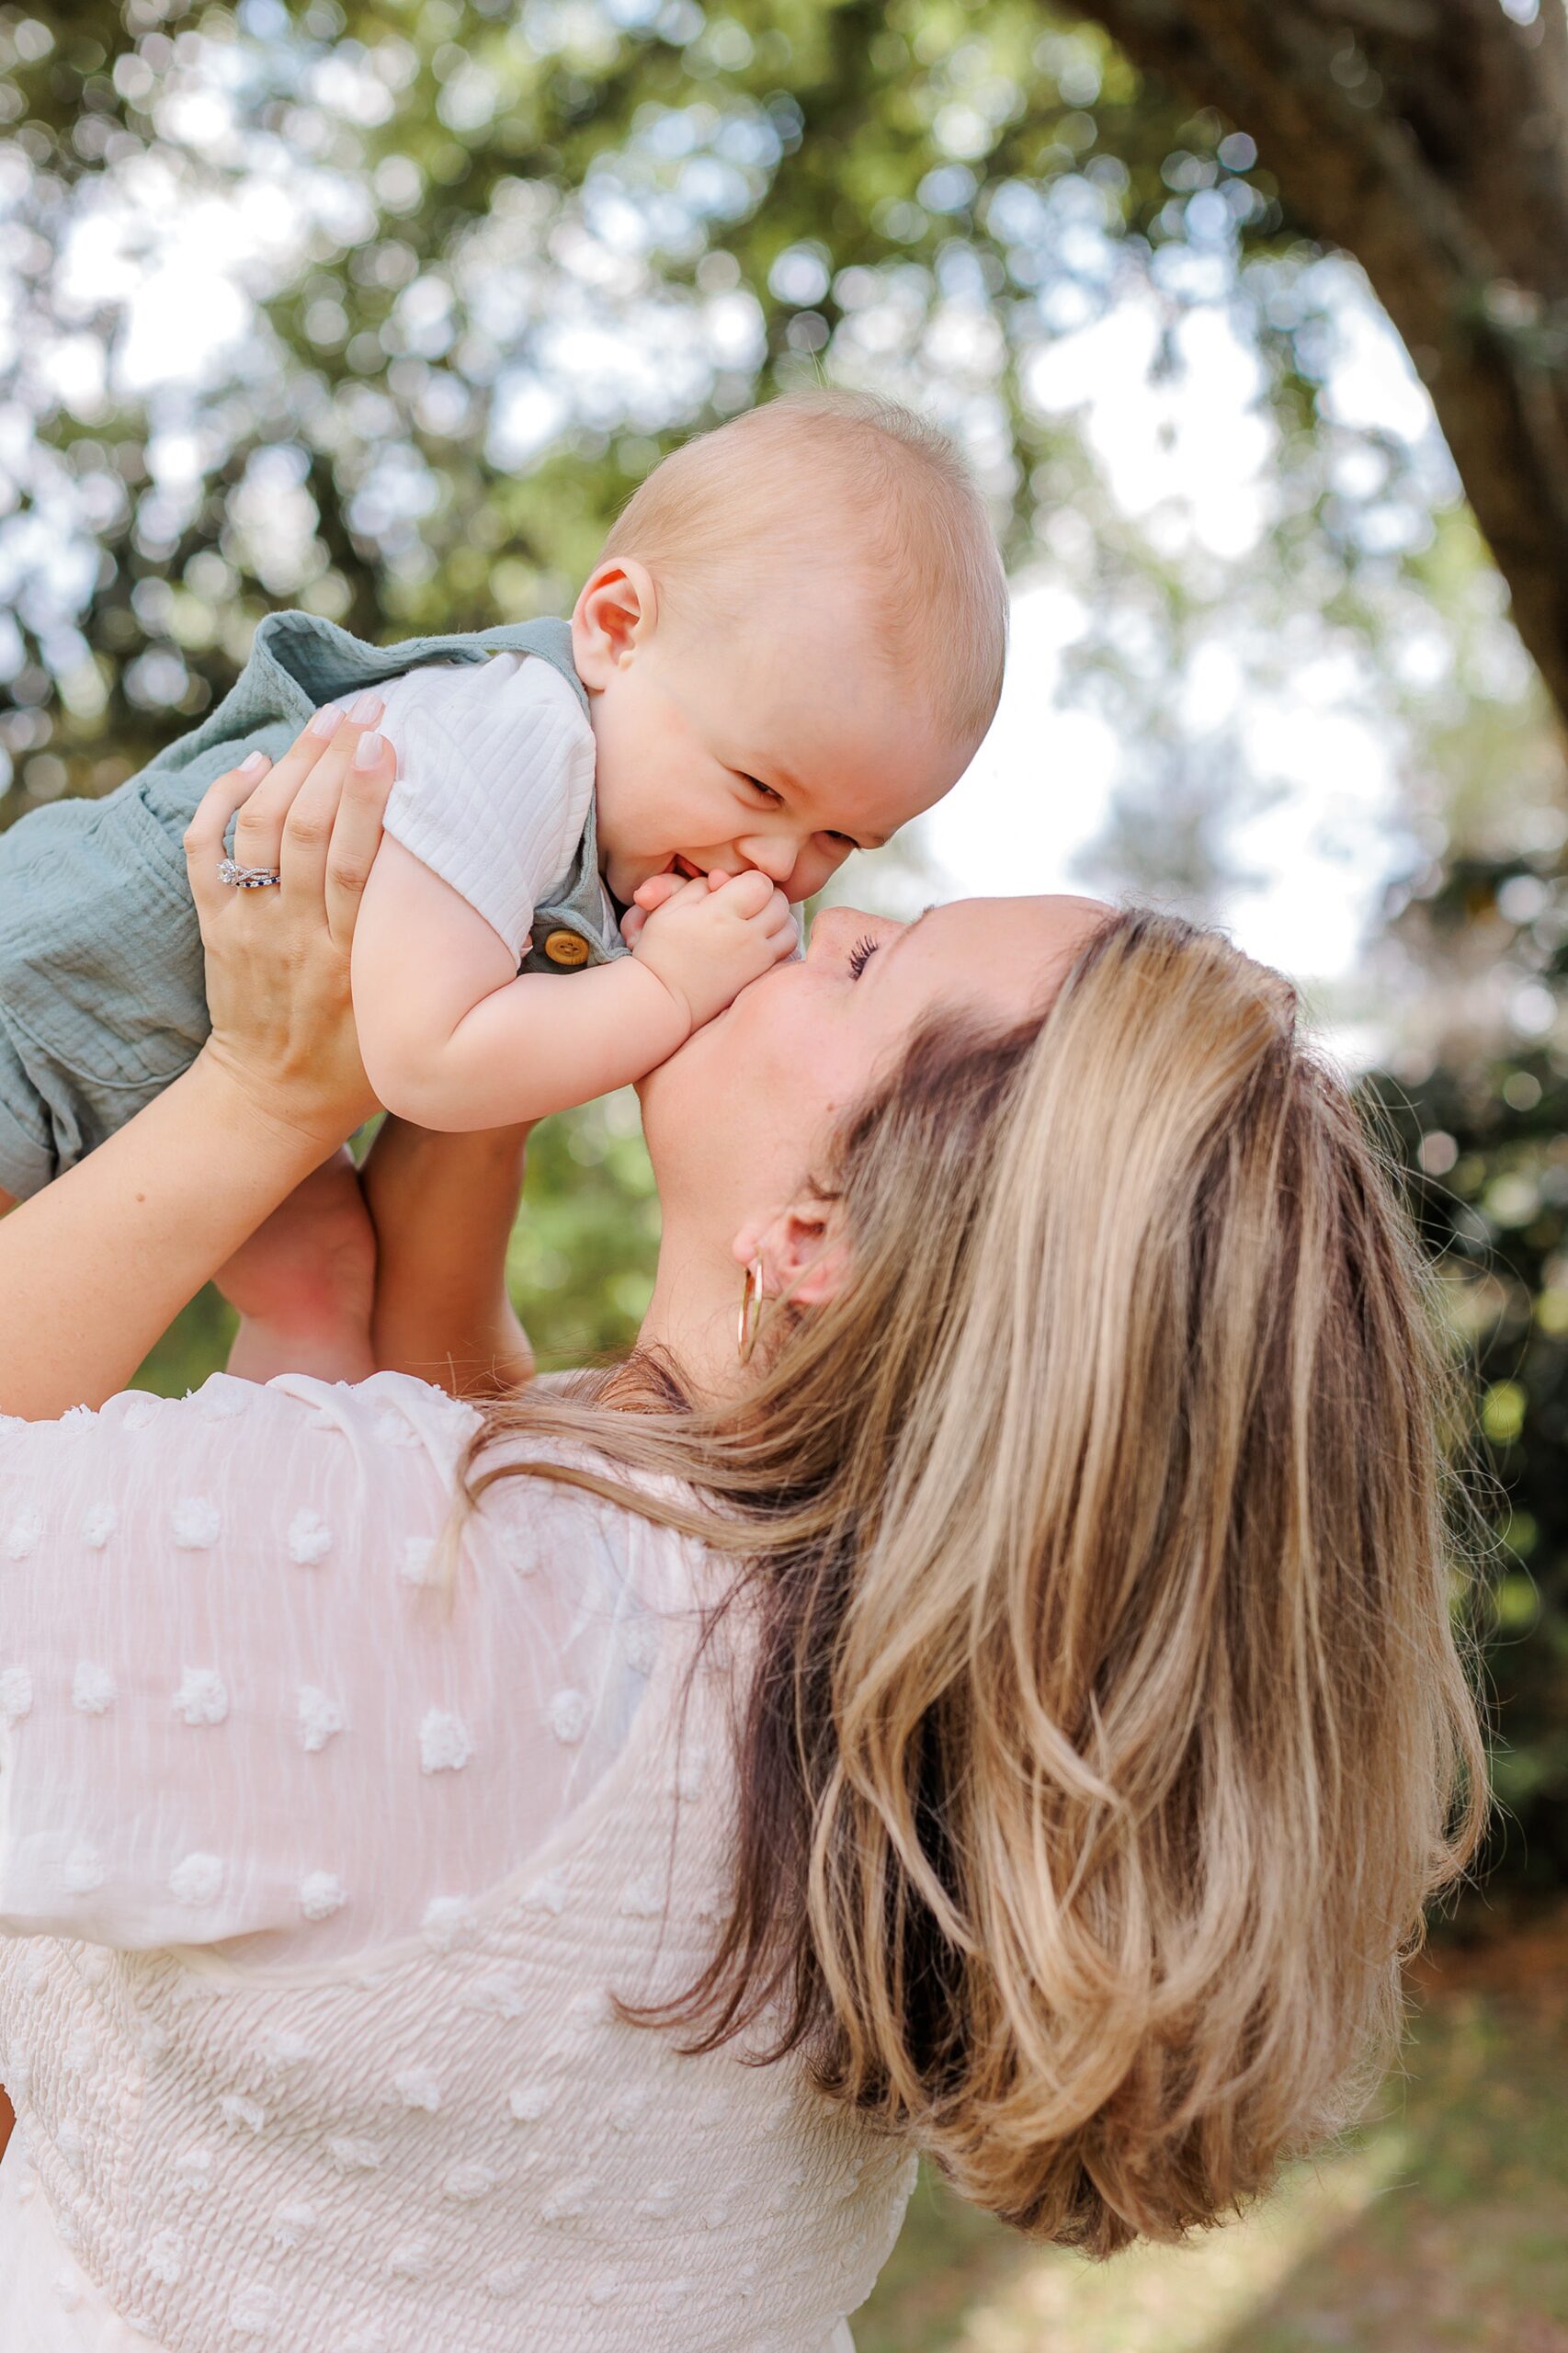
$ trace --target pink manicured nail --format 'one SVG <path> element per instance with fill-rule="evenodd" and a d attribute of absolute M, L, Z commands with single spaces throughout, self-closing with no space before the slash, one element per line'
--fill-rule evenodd
<path fill-rule="evenodd" d="M 258 750 L 249 755 L 240 766 L 238 773 L 242 778 L 252 779 L 258 777 L 269 764 L 267 755 Z"/>
<path fill-rule="evenodd" d="M 371 768 L 379 763 L 382 755 L 384 739 L 379 732 L 370 732 L 362 736 L 354 754 L 354 766 L 360 768 Z"/>
<path fill-rule="evenodd" d="M 319 737 L 328 738 L 334 734 L 343 721 L 345 714 L 342 709 L 335 703 L 328 703 L 316 711 L 309 723 L 308 732 Z"/>
<path fill-rule="evenodd" d="M 359 694 L 348 707 L 348 717 L 353 723 L 363 726 L 372 726 L 381 717 L 384 709 L 384 699 L 374 690 L 365 690 Z"/>

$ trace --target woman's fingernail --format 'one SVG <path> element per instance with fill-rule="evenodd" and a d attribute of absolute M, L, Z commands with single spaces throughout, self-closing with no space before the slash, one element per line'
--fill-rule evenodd
<path fill-rule="evenodd" d="M 253 779 L 260 775 L 269 765 L 267 755 L 258 750 L 251 753 L 241 765 L 237 772 L 241 778 Z"/>
<path fill-rule="evenodd" d="M 360 726 L 372 726 L 380 718 L 384 709 L 384 699 L 374 690 L 365 690 L 359 694 L 348 707 L 348 716 L 351 722 Z"/>
<path fill-rule="evenodd" d="M 384 740 L 381 733 L 371 732 L 362 736 L 355 750 L 354 764 L 357 767 L 369 768 L 375 767 L 381 758 Z"/>
<path fill-rule="evenodd" d="M 345 715 L 343 710 L 335 703 L 328 703 L 316 711 L 309 723 L 308 732 L 320 737 L 330 737 L 341 724 Z"/>

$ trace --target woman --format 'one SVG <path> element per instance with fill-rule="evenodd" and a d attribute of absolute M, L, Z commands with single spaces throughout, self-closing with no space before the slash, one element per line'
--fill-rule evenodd
<path fill-rule="evenodd" d="M 1449 1632 L 1437 1426 L 1439 1375 L 1409 1238 L 1341 1090 L 1300 1046 L 1286 987 L 1210 934 L 1073 900 L 956 905 L 905 926 L 839 912 L 646 1084 L 643 1107 L 665 1226 L 641 1351 L 608 1378 L 524 1391 L 481 1412 L 397 1371 L 358 1384 L 216 1380 L 179 1404 L 115 1394 L 168 1315 L 369 1109 L 347 1011 L 347 942 L 386 786 L 343 730 L 295 747 L 242 811 L 236 854 L 282 887 L 227 897 L 213 876 L 237 779 L 204 801 L 187 845 L 208 953 L 213 1040 L 191 1072 L 80 1167 L 1 1224 L 0 1460 L 0 1704 L 10 1720 L 0 1867 L 0 2026 L 21 2129 L 0 2175 L 9 2324 L 33 2349 L 383 2348 L 837 2348 L 898 2228 L 918 2145 L 971 2198 L 1026 2231 L 1098 2252 L 1217 2220 L 1351 2110 L 1397 2033 L 1400 1956 L 1473 1846 L 1483 1802 L 1477 1724 Z M 403 1357 L 495 1354 L 511 1180 L 501 1148 L 398 1142 L 381 1200 L 380 1324 Z M 443 1184 L 477 1165 L 465 1274 L 453 1277 Z"/>

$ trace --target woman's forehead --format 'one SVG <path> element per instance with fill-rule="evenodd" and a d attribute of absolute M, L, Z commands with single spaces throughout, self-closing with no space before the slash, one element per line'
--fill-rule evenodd
<path fill-rule="evenodd" d="M 928 909 L 920 926 L 930 948 L 945 955 L 983 956 L 987 961 L 1022 957 L 1030 966 L 1054 968 L 1071 961 L 1114 912 L 1105 902 L 1066 893 L 960 900 Z"/>

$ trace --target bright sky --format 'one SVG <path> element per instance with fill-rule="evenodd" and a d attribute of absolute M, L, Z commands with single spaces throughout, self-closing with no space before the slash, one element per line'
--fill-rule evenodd
<path fill-rule="evenodd" d="M 1352 682 L 1332 660 L 1310 662 L 1284 686 L 1263 692 L 1221 654 L 1184 683 L 1185 708 L 1202 724 L 1234 722 L 1256 771 L 1288 788 L 1238 835 L 1244 864 L 1267 879 L 1225 911 L 1239 944 L 1304 980 L 1336 982 L 1350 973 L 1385 885 L 1405 855 L 1390 741 L 1358 708 Z M 1031 392 L 1048 411 L 1075 412 L 1119 506 L 1137 517 L 1162 506 L 1184 518 L 1190 544 L 1235 557 L 1255 543 L 1266 522 L 1269 435 L 1256 411 L 1257 363 L 1218 308 L 1195 315 L 1184 338 L 1186 372 L 1161 386 L 1147 381 L 1154 328 L 1150 307 L 1129 299 L 1098 324 L 1061 340 L 1036 369 Z M 988 738 L 957 790 L 925 822 L 923 847 L 948 888 L 979 895 L 1082 889 L 1072 861 L 1102 827 L 1124 754 L 1106 722 L 1072 704 L 1062 687 L 1062 655 L 1088 621 L 1078 598 L 1047 576 L 1016 583 L 1011 651 L 1003 702 Z M 1339 417 L 1420 441 L 1434 430 L 1426 393 L 1381 316 L 1347 282 L 1343 364 L 1333 379 Z M 892 873 L 870 887 L 900 904 L 913 886 Z"/>
<path fill-rule="evenodd" d="M 1072 861 L 1104 825 L 1122 754 L 1105 722 L 1063 704 L 1060 690 L 1061 653 L 1083 624 L 1076 602 L 1048 586 L 1023 583 L 1015 594 L 1012 645 L 1003 702 L 985 743 L 960 786 L 925 822 L 923 846 L 943 883 L 956 894 L 994 895 L 1083 890 Z M 1399 859 L 1399 824 L 1387 750 L 1369 726 L 1335 708 L 1255 702 L 1245 714 L 1253 739 L 1270 748 L 1272 773 L 1290 779 L 1294 789 L 1263 813 L 1240 836 L 1248 865 L 1267 880 L 1224 912 L 1239 945 L 1302 979 L 1336 980 L 1353 969 L 1360 941 Z"/>

